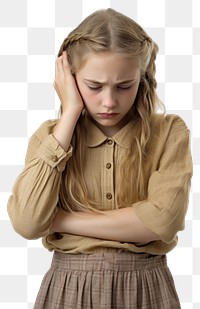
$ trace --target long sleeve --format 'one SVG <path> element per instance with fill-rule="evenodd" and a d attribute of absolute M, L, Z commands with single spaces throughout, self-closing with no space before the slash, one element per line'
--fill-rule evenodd
<path fill-rule="evenodd" d="M 25 162 L 25 166 L 22 172 L 17 179 L 14 185 L 11 196 L 8 201 L 8 213 L 15 231 L 27 239 L 34 239 L 48 235 L 48 230 L 57 210 L 62 173 L 65 168 L 67 160 L 72 156 L 72 150 L 71 146 L 67 152 L 62 149 L 52 135 L 52 130 L 55 125 L 56 121 L 47 121 L 37 130 L 30 139 Z"/>
<path fill-rule="evenodd" d="M 192 162 L 190 150 L 190 140 L 189 131 L 182 120 L 178 117 L 177 117 L 174 124 L 164 145 L 157 170 L 153 172 L 149 180 L 148 187 L 148 196 L 147 200 L 133 204 L 135 211 L 146 227 L 159 236 L 162 241 L 169 244 L 174 238 L 176 236 L 177 232 L 184 229 L 184 221 L 188 205 L 188 201 L 191 177 L 192 175 Z"/>

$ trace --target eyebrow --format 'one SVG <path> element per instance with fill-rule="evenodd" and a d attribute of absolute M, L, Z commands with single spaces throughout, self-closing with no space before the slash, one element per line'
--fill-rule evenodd
<path fill-rule="evenodd" d="M 116 83 L 116 85 L 126 84 L 132 82 L 136 80 L 136 78 L 134 78 L 127 80 L 123 80 Z M 95 84 L 102 85 L 106 84 L 107 83 L 97 81 L 90 79 L 86 79 L 84 78 L 85 81 L 88 82 Z"/>

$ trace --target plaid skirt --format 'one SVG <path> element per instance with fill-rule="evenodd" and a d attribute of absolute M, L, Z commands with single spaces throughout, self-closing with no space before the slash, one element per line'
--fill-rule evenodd
<path fill-rule="evenodd" d="M 44 278 L 35 303 L 34 309 L 126 309 L 180 309 L 180 303 L 175 288 L 173 279 L 169 269 L 168 269 L 165 255 L 154 255 L 143 253 L 120 252 L 106 253 L 82 254 L 74 255 L 56 252 L 54 254 L 51 267 Z"/>

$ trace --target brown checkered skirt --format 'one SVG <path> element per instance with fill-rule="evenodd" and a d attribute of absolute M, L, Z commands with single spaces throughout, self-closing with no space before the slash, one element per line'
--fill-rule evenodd
<path fill-rule="evenodd" d="M 47 273 L 44 278 L 33 309 L 112 309 L 181 309 L 180 305 L 171 274 L 167 266 L 165 255 L 152 255 L 144 253 L 139 254 L 128 252 L 118 253 L 120 252 L 108 253 L 96 253 L 88 255 L 81 254 L 75 255 L 55 252 L 50 270 Z"/>

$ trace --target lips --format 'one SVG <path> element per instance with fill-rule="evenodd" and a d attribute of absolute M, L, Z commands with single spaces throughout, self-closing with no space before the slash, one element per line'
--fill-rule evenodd
<path fill-rule="evenodd" d="M 111 119 L 117 116 L 119 114 L 117 113 L 100 113 L 98 114 L 101 118 L 106 119 Z"/>

